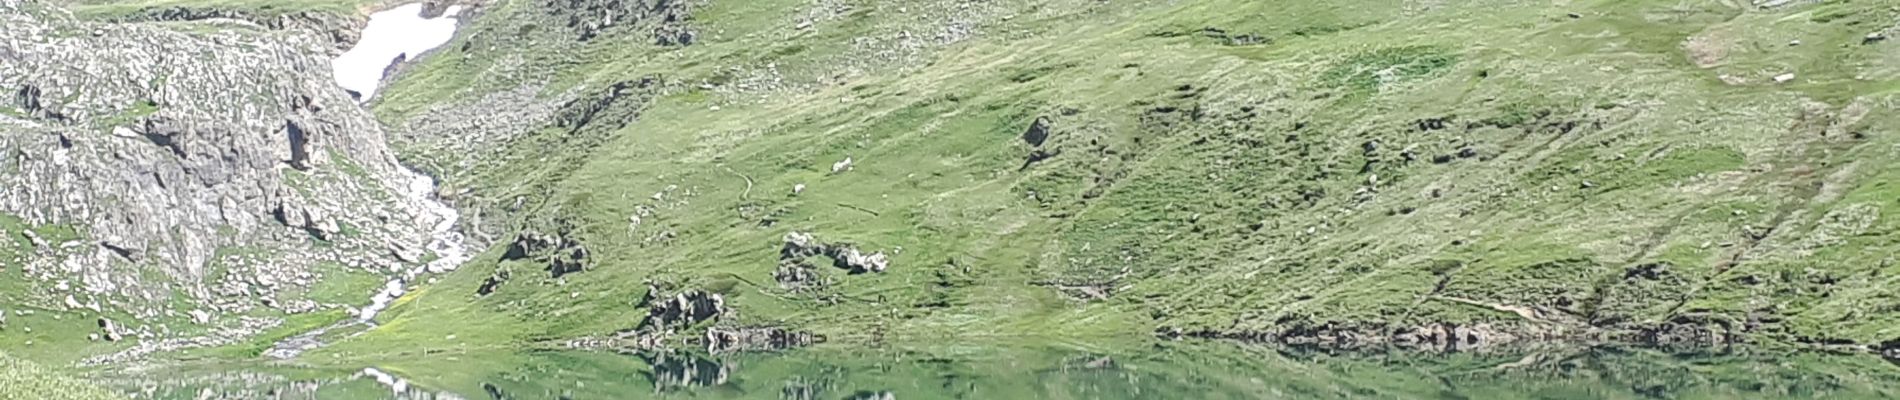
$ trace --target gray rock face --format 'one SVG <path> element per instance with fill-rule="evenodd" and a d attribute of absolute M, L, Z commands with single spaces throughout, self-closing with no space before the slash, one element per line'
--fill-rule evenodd
<path fill-rule="evenodd" d="M 277 298 L 280 288 L 321 279 L 312 271 L 319 262 L 333 262 L 352 268 L 392 269 L 400 265 L 390 248 L 419 248 L 427 239 L 427 216 L 400 194 L 408 180 L 386 146 L 382 128 L 329 77 L 328 55 L 336 44 L 327 31 L 261 30 L 246 22 L 215 20 L 195 22 L 192 30 L 147 23 L 97 23 L 78 20 L 44 2 L 0 0 L 0 89 L 13 95 L 0 101 L 0 214 L 16 216 L 34 226 L 70 227 L 78 236 L 51 242 L 34 237 L 37 249 L 22 267 L 38 283 L 30 297 L 47 307 L 102 304 L 140 318 L 215 325 L 212 316 L 263 306 L 304 313 L 319 306 L 306 300 Z M 167 306 L 178 296 L 212 313 L 186 315 Z"/>

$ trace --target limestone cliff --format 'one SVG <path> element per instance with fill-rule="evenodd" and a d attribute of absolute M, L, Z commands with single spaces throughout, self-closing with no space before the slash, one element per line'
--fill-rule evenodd
<path fill-rule="evenodd" d="M 295 314 L 351 306 L 310 299 L 310 287 L 334 274 L 393 271 L 422 260 L 428 217 L 409 190 L 414 179 L 386 149 L 381 127 L 331 80 L 326 56 L 334 43 L 324 32 L 271 28 L 239 20 L 209 20 L 192 22 L 104 23 L 81 20 L 51 5 L 34 1 L 2 0 L 0 8 L 0 90 L 0 191 L 0 213 L 18 221 L 0 242 L 0 268 L 23 272 L 31 289 L 17 295 L 20 307 L 131 317 L 141 322 L 122 321 L 127 331 L 143 338 L 161 337 L 188 324 L 210 327 L 234 323 L 239 315 Z M 271 325 L 268 317 L 243 325 Z"/>

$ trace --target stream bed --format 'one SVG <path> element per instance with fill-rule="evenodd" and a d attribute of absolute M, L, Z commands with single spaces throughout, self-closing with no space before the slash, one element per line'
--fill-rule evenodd
<path fill-rule="evenodd" d="M 394 301 L 409 291 L 418 280 L 427 274 L 450 272 L 471 258 L 464 237 L 455 228 L 460 218 L 460 211 L 436 198 L 437 184 L 436 179 L 417 171 L 407 169 L 408 181 L 403 193 L 406 202 L 419 209 L 418 225 L 427 227 L 430 239 L 426 247 L 434 259 L 390 277 L 361 307 L 356 308 L 352 319 L 283 339 L 264 352 L 265 356 L 278 359 L 294 358 L 307 351 L 321 347 L 340 336 L 352 335 L 374 326 L 374 318 Z M 449 6 L 438 16 L 432 18 L 423 16 L 424 6 L 418 3 L 405 5 L 372 14 L 359 42 L 332 62 L 336 83 L 364 101 L 373 98 L 392 68 L 396 65 L 423 54 L 448 42 L 453 36 L 461 6 Z"/>

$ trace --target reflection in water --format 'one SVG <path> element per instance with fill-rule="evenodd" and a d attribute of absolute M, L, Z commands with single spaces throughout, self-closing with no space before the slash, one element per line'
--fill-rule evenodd
<path fill-rule="evenodd" d="M 895 396 L 892 392 L 886 391 L 876 392 L 860 391 L 846 398 L 848 400 L 894 400 Z"/>
<path fill-rule="evenodd" d="M 813 400 L 818 399 L 818 394 L 824 390 L 826 384 L 822 382 L 810 382 L 801 377 L 795 377 L 786 381 L 784 386 L 780 393 L 780 399 L 787 400 Z"/>
<path fill-rule="evenodd" d="M 375 368 L 366 368 L 353 378 L 370 378 L 386 387 L 390 390 L 389 398 L 421 400 L 464 400 L 464 398 L 453 393 L 443 392 L 432 392 L 419 388 L 411 387 L 408 381 L 400 377 L 382 371 Z"/>
<path fill-rule="evenodd" d="M 673 391 L 698 387 L 711 387 L 727 383 L 732 371 L 726 364 L 697 356 L 672 353 L 655 353 L 655 354 L 639 356 L 651 366 L 649 371 L 644 374 L 658 392 Z"/>
<path fill-rule="evenodd" d="M 1222 344 L 1170 342 L 1112 351 L 1074 347 L 1030 347 L 814 348 L 782 353 L 713 356 L 667 353 L 634 356 L 583 352 L 535 352 L 397 361 L 367 369 L 329 370 L 230 367 L 101 373 L 102 381 L 143 399 L 600 399 L 645 398 L 834 400 L 1007 399 L 1279 399 L 1411 398 L 1428 399 L 1553 398 L 1651 399 L 1656 398 L 1888 398 L 1900 396 L 1900 368 L 1877 357 L 1807 353 L 1711 352 L 1687 354 L 1608 348 L 1559 349 L 1516 353 L 1337 353 Z"/>

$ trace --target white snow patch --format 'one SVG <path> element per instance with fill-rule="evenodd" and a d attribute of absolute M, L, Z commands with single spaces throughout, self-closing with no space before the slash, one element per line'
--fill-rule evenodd
<path fill-rule="evenodd" d="M 422 17 L 423 4 L 410 4 L 372 14 L 359 42 L 344 54 L 333 60 L 333 74 L 339 86 L 360 94 L 359 102 L 373 98 L 383 79 L 383 73 L 396 57 L 405 55 L 412 59 L 451 40 L 459 22 L 455 17 L 461 10 L 461 6 L 450 6 L 440 17 L 431 19 Z"/>

